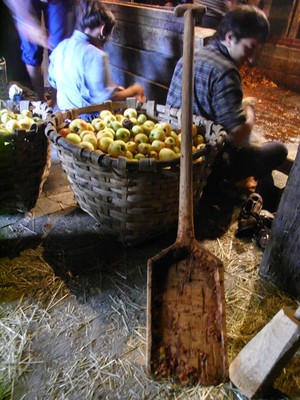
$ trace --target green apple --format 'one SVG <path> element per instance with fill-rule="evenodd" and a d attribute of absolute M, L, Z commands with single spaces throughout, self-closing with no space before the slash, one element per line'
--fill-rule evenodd
<path fill-rule="evenodd" d="M 133 134 L 134 135 L 138 134 L 139 133 L 143 133 L 143 128 L 139 125 L 134 125 L 131 129 L 131 131 Z"/>
<path fill-rule="evenodd" d="M 106 126 L 104 122 L 101 118 L 94 118 L 92 121 L 92 125 L 97 132 L 103 130 Z"/>
<path fill-rule="evenodd" d="M 120 140 L 115 140 L 109 145 L 108 150 L 108 155 L 109 153 L 112 157 L 117 158 L 120 156 L 126 156 L 127 150 L 126 144 L 124 141 Z"/>
<path fill-rule="evenodd" d="M 107 127 L 110 127 L 113 121 L 116 121 L 116 117 L 112 114 L 108 115 L 103 118 L 103 120 Z"/>
<path fill-rule="evenodd" d="M 158 124 L 158 128 L 163 130 L 164 131 L 166 136 L 170 136 L 171 135 L 172 127 L 170 123 L 166 122 L 162 122 Z"/>
<path fill-rule="evenodd" d="M 142 133 L 139 133 L 134 136 L 134 141 L 137 145 L 141 143 L 147 143 L 149 142 L 148 137 L 146 134 Z"/>
<path fill-rule="evenodd" d="M 29 117 L 23 116 L 23 118 L 19 120 L 18 121 L 22 128 L 26 130 L 26 131 L 30 130 L 30 127 L 35 123 L 33 119 Z"/>
<path fill-rule="evenodd" d="M 17 120 L 13 119 L 11 119 L 6 122 L 5 127 L 10 133 L 13 133 L 15 130 L 24 129 Z"/>
<path fill-rule="evenodd" d="M 174 150 L 174 151 L 178 156 L 181 152 L 181 151 L 179 147 L 175 146 L 173 150 Z"/>
<path fill-rule="evenodd" d="M 131 152 L 132 153 L 134 153 L 136 151 L 137 145 L 134 141 L 129 141 L 126 143 L 127 149 L 127 150 Z"/>
<path fill-rule="evenodd" d="M 151 144 L 152 150 L 153 150 L 159 153 L 160 150 L 165 147 L 165 143 L 163 141 L 159 140 L 154 140 Z"/>
<path fill-rule="evenodd" d="M 125 143 L 129 141 L 131 135 L 129 130 L 125 128 L 121 128 L 117 130 L 115 136 L 117 140 L 123 140 Z"/>
<path fill-rule="evenodd" d="M 140 153 L 138 153 L 134 155 L 134 159 L 137 160 L 138 160 L 146 158 L 144 154 Z"/>
<path fill-rule="evenodd" d="M 116 120 L 114 122 L 113 120 L 110 126 L 110 128 L 114 130 L 115 132 L 119 129 L 124 127 L 123 126 L 121 122 Z"/>
<path fill-rule="evenodd" d="M 142 143 L 138 144 L 137 148 L 137 152 L 146 155 L 144 156 L 149 156 L 151 152 L 151 147 L 150 143 Z"/>
<path fill-rule="evenodd" d="M 81 141 L 81 139 L 79 135 L 75 133 L 70 133 L 66 136 L 66 140 L 68 140 L 68 141 L 73 143 L 74 144 L 79 144 Z"/>
<path fill-rule="evenodd" d="M 97 148 L 97 139 L 95 134 L 91 132 L 90 133 L 86 133 L 82 138 L 81 136 L 82 141 L 89 142 L 93 145 L 94 149 Z"/>
<path fill-rule="evenodd" d="M 145 134 L 149 135 L 152 130 L 154 129 L 155 123 L 152 121 L 151 120 L 147 120 L 143 125 L 141 125 Z"/>
<path fill-rule="evenodd" d="M 165 143 L 165 147 L 169 148 L 173 150 L 174 150 L 174 149 L 176 145 L 176 140 L 172 137 L 170 136 L 166 138 L 164 142 Z"/>
<path fill-rule="evenodd" d="M 112 112 L 108 110 L 103 110 L 99 113 L 99 117 L 102 119 L 103 119 L 107 116 L 112 115 Z"/>
<path fill-rule="evenodd" d="M 138 115 L 137 120 L 137 121 L 139 125 L 143 125 L 146 121 L 147 120 L 147 116 L 144 114 L 142 113 Z"/>
<path fill-rule="evenodd" d="M 165 161 L 173 159 L 177 157 L 177 155 L 172 149 L 166 148 L 164 148 L 160 150 L 159 155 L 159 160 L 161 160 Z"/>
<path fill-rule="evenodd" d="M 79 118 L 72 120 L 69 125 L 69 129 L 74 133 L 79 133 L 85 130 L 87 130 L 87 125 L 86 121 L 83 120 Z"/>
<path fill-rule="evenodd" d="M 88 150 L 93 151 L 95 150 L 95 148 L 91 142 L 83 140 L 83 141 L 78 144 L 78 146 L 84 148 Z"/>
<path fill-rule="evenodd" d="M 149 134 L 149 142 L 151 143 L 155 140 L 157 140 L 164 141 L 166 137 L 165 131 L 159 128 L 155 128 L 151 130 Z"/>
<path fill-rule="evenodd" d="M 129 118 L 134 117 L 132 118 L 137 118 L 137 110 L 133 108 L 127 108 L 123 113 L 124 117 Z"/>
<path fill-rule="evenodd" d="M 110 137 L 106 136 L 104 136 L 98 139 L 98 148 L 104 152 L 107 153 L 109 147 L 112 142 L 113 144 L 114 139 Z"/>

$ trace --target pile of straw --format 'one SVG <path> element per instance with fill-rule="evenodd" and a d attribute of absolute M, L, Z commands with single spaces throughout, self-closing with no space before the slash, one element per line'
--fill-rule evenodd
<path fill-rule="evenodd" d="M 42 258 L 42 248 L 24 251 L 18 259 L 0 259 L 1 302 L 0 339 L 1 343 L 0 364 L 0 399 L 138 399 L 241 399 L 245 398 L 229 383 L 214 387 L 180 387 L 171 382 L 155 382 L 145 375 L 146 309 L 146 260 L 138 261 L 128 257 L 124 248 L 118 262 L 113 265 L 104 265 L 97 272 L 98 278 L 86 276 L 72 276 L 68 284 L 55 275 L 52 269 Z M 258 269 L 262 253 L 251 240 L 246 244 L 234 238 L 233 226 L 220 240 L 203 242 L 205 246 L 223 261 L 225 269 L 225 291 L 229 362 L 233 359 L 244 345 L 284 306 L 297 307 L 296 302 L 259 277 Z M 275 387 L 295 399 L 300 385 L 300 356 L 299 351 L 277 380 Z"/>

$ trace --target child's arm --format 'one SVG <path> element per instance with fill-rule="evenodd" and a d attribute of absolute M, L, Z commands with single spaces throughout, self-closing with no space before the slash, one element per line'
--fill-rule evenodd
<path fill-rule="evenodd" d="M 134 97 L 138 100 L 142 102 L 146 102 L 146 98 L 144 92 L 144 88 L 140 85 L 138 83 L 134 83 L 134 84 L 125 89 L 123 88 L 119 88 L 119 90 L 116 90 L 113 95 L 112 98 L 113 101 L 120 101 L 124 100 L 128 97 Z"/>

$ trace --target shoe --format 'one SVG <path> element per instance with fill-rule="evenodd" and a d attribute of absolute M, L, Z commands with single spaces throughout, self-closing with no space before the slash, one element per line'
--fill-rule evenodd
<path fill-rule="evenodd" d="M 262 197 L 257 193 L 252 193 L 245 202 L 242 207 L 238 219 L 238 233 L 249 234 L 255 233 L 260 230 L 263 226 L 263 222 L 260 213 L 262 209 L 263 203 Z"/>

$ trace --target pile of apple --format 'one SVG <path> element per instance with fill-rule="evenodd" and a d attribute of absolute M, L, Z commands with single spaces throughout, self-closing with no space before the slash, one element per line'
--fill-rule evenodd
<path fill-rule="evenodd" d="M 42 118 L 33 115 L 33 113 L 29 110 L 24 110 L 19 113 L 15 113 L 6 109 L 0 109 L 0 133 L 7 135 L 14 133 L 17 130 L 24 130 L 29 132 L 32 125 L 38 122 L 42 122 Z"/>
<path fill-rule="evenodd" d="M 72 120 L 67 127 L 62 128 L 57 132 L 67 140 L 86 149 L 106 153 L 115 158 L 122 156 L 132 160 L 139 160 L 143 158 L 153 158 L 157 160 L 170 160 L 180 155 L 181 135 L 180 131 L 174 131 L 170 123 L 164 122 L 154 122 L 148 119 L 146 115 L 142 113 L 138 114 L 137 110 L 133 108 L 128 108 L 121 114 L 114 114 L 108 110 L 103 110 L 99 113 L 99 117 L 95 118 L 89 123 L 79 118 Z M 193 124 L 193 151 L 196 151 L 205 145 L 203 136 L 198 133 L 197 127 Z"/>

